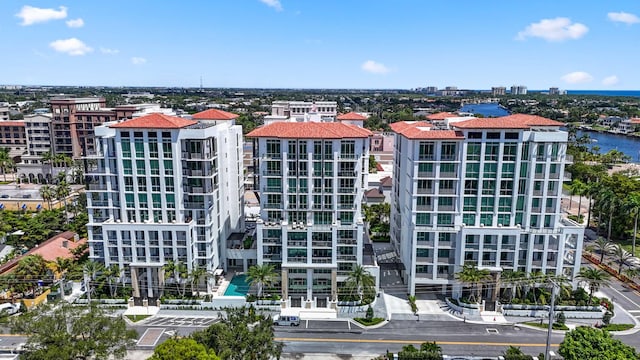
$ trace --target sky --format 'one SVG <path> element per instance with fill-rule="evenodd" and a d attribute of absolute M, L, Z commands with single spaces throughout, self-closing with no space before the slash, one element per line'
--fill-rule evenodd
<path fill-rule="evenodd" d="M 396 0 L 183 0 L 179 1 L 123 0 L 96 1 L 76 0 L 31 1 L 3 0 L 0 4 L 0 31 L 3 41 L 3 54 L 0 58 L 0 84 L 92 86 L 162 86 L 199 87 L 202 80 L 203 87 L 399 89 L 433 86 L 456 86 L 461 89 L 489 89 L 493 86 L 525 85 L 530 89 L 546 89 L 553 87 L 570 90 L 640 90 L 640 73 L 638 66 L 640 51 L 640 1 L 553 0 L 513 1 L 462 0 L 456 1 Z"/>

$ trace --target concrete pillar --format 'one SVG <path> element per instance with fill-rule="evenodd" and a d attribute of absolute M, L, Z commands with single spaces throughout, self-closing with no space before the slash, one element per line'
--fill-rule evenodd
<path fill-rule="evenodd" d="M 165 282 L 164 270 L 161 266 L 159 269 L 158 267 L 158 281 L 159 285 L 158 298 L 164 292 Z"/>
<path fill-rule="evenodd" d="M 281 293 L 282 299 L 287 299 L 288 297 L 288 270 L 283 268 L 282 270 L 281 281 L 282 295 Z"/>
<path fill-rule="evenodd" d="M 337 269 L 332 269 L 331 274 L 331 301 L 337 301 Z"/>
<path fill-rule="evenodd" d="M 140 289 L 138 281 L 138 276 L 137 271 L 139 270 L 135 267 L 131 267 L 131 273 L 132 289 L 132 293 L 133 297 L 140 297 Z"/>

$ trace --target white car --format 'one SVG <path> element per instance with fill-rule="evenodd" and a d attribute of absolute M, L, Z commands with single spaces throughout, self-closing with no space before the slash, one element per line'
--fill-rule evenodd
<path fill-rule="evenodd" d="M 20 308 L 20 304 L 4 303 L 0 305 L 0 314 L 12 315 L 18 312 Z"/>

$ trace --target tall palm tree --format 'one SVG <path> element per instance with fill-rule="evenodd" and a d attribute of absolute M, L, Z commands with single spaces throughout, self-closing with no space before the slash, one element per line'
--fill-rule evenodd
<path fill-rule="evenodd" d="M 2 171 L 4 178 L 5 183 L 6 181 L 6 177 L 7 171 L 12 169 L 16 165 L 15 164 L 9 153 L 9 149 L 2 147 L 4 148 L 0 148 L 0 168 Z"/>
<path fill-rule="evenodd" d="M 47 152 L 42 155 L 41 161 L 44 163 L 49 165 L 49 179 L 52 179 L 53 175 L 53 167 L 55 156 L 52 152 Z"/>
<path fill-rule="evenodd" d="M 89 302 L 91 301 L 91 294 L 92 290 L 91 287 L 95 282 L 99 274 L 103 272 L 104 268 L 103 264 L 91 260 L 86 262 L 83 266 L 82 271 L 83 271 L 85 284 L 87 295 Z"/>
<path fill-rule="evenodd" d="M 466 263 L 463 267 L 455 276 L 458 280 L 464 284 L 470 285 L 471 290 L 471 294 L 470 299 L 473 298 L 473 301 L 477 301 L 479 303 L 481 300 L 481 293 L 482 287 L 481 283 L 491 279 L 491 275 L 489 270 L 485 269 L 480 269 L 475 265 L 470 263 Z M 474 296 L 474 289 L 476 293 Z"/>
<path fill-rule="evenodd" d="M 65 221 L 68 225 L 69 221 L 67 210 L 67 198 L 70 194 L 71 192 L 71 188 L 69 184 L 65 181 L 63 180 L 64 181 L 59 181 L 55 188 L 55 192 L 57 200 L 63 200 L 64 204 L 64 211 Z"/>
<path fill-rule="evenodd" d="M 186 264 L 182 262 L 178 262 L 176 265 L 176 272 L 178 276 L 178 281 L 181 286 L 182 287 L 177 290 L 179 290 L 179 294 L 184 297 L 186 294 L 186 287 L 190 275 L 188 271 L 188 268 Z"/>
<path fill-rule="evenodd" d="M 609 241 L 609 240 L 602 237 L 598 237 L 598 238 L 594 243 L 594 247 L 600 254 L 600 258 L 599 262 L 601 263 L 604 261 L 604 257 L 605 255 L 610 253 L 614 250 L 615 246 L 614 244 Z"/>
<path fill-rule="evenodd" d="M 629 279 L 633 279 L 640 276 L 640 268 L 632 268 L 630 267 L 626 269 L 625 274 Z"/>
<path fill-rule="evenodd" d="M 616 262 L 618 262 L 619 266 L 618 270 L 618 274 L 622 274 L 622 269 L 626 261 L 630 260 L 633 256 L 633 255 L 626 251 L 622 246 L 618 244 L 613 249 L 612 254 Z"/>
<path fill-rule="evenodd" d="M 579 197 L 578 212 L 577 214 L 578 222 L 580 222 L 582 195 L 584 195 L 587 189 L 587 188 L 586 184 L 578 179 L 574 179 L 570 187 L 571 195 L 578 195 Z"/>
<path fill-rule="evenodd" d="M 420 349 L 421 352 L 430 353 L 432 353 L 440 355 L 442 354 L 442 348 L 434 341 L 432 342 L 425 342 L 421 344 Z"/>
<path fill-rule="evenodd" d="M 600 287 L 604 286 L 608 286 L 610 277 L 609 274 L 602 270 L 593 268 L 583 267 L 578 274 L 577 278 L 587 283 L 590 291 L 590 298 L 589 302 L 591 303 L 593 295 Z"/>
<path fill-rule="evenodd" d="M 60 288 L 61 294 L 64 298 L 64 282 L 66 273 L 70 270 L 73 265 L 72 260 L 67 258 L 58 257 L 53 261 L 49 262 L 48 265 L 49 269 L 54 273 L 54 276 L 58 276 L 60 280 Z"/>
<path fill-rule="evenodd" d="M 611 237 L 613 220 L 613 216 L 620 204 L 620 200 L 617 195 L 612 191 L 608 189 L 602 194 L 601 200 L 609 215 L 607 235 L 607 239 L 611 242 Z"/>
<path fill-rule="evenodd" d="M 199 295 L 199 284 L 201 279 L 205 278 L 205 280 L 208 274 L 205 268 L 200 268 L 202 267 L 195 266 L 192 270 L 190 275 L 191 285 L 191 291 L 193 297 L 194 293 L 197 298 Z"/>
<path fill-rule="evenodd" d="M 513 299 L 517 291 L 523 282 L 526 277 L 523 271 L 519 271 L 507 270 L 503 271 L 500 277 L 500 282 L 507 286 L 507 290 L 509 290 L 508 302 L 510 303 Z"/>
<path fill-rule="evenodd" d="M 122 272 L 117 264 L 113 264 L 108 267 L 104 270 L 104 274 L 107 280 L 109 287 L 111 297 L 113 298 L 117 296 L 118 283 L 119 283 L 122 277 Z"/>
<path fill-rule="evenodd" d="M 585 184 L 587 188 L 586 188 L 585 192 L 588 196 L 588 208 L 587 221 L 586 226 L 589 227 L 590 225 L 591 216 L 593 204 L 593 198 L 599 191 L 600 186 L 601 186 L 599 182 L 589 182 Z"/>
<path fill-rule="evenodd" d="M 176 273 L 176 263 L 172 260 L 168 260 L 163 266 L 162 268 L 164 272 L 165 286 L 166 289 L 166 284 L 168 280 L 171 280 L 171 282 L 175 283 L 177 278 Z"/>
<path fill-rule="evenodd" d="M 52 201 L 55 197 L 56 195 L 54 190 L 55 189 L 48 185 L 45 185 L 41 187 L 39 191 L 41 196 L 48 204 L 48 209 L 51 210 L 52 208 Z"/>
<path fill-rule="evenodd" d="M 358 294 L 361 304 L 364 299 L 364 295 L 373 293 L 375 290 L 375 279 L 362 265 L 356 264 L 349 273 L 345 282 L 354 289 L 355 289 Z"/>
<path fill-rule="evenodd" d="M 632 249 L 631 254 L 635 256 L 636 252 L 636 242 L 637 234 L 638 222 L 640 215 L 640 192 L 636 191 L 628 195 L 626 204 L 631 213 L 634 214 L 634 227 L 632 241 Z"/>
<path fill-rule="evenodd" d="M 263 286 L 269 286 L 275 282 L 277 275 L 275 268 L 272 264 L 266 264 L 260 265 L 255 265 L 250 267 L 247 272 L 247 278 L 250 284 L 258 286 L 258 291 L 257 296 L 259 300 L 262 296 Z"/>

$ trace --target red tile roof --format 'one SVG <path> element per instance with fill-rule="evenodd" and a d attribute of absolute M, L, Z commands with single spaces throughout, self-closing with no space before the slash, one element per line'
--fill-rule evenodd
<path fill-rule="evenodd" d="M 177 129 L 186 127 L 192 125 L 197 124 L 197 121 L 180 118 L 178 117 L 170 116 L 158 113 L 153 113 L 151 114 L 117 123 L 109 126 L 112 128 L 127 128 L 150 129 Z"/>
<path fill-rule="evenodd" d="M 380 181 L 381 186 L 386 187 L 391 187 L 393 182 L 391 177 L 389 176 L 385 176 L 387 177 L 383 177 Z"/>
<path fill-rule="evenodd" d="M 563 123 L 542 117 L 533 115 L 521 114 L 512 115 L 496 118 L 475 118 L 468 120 L 457 122 L 450 125 L 454 127 L 464 129 L 528 129 L 534 126 L 563 126 Z"/>
<path fill-rule="evenodd" d="M 26 124 L 22 121 L 4 120 L 6 121 L 0 121 L 0 126 L 20 126 L 24 127 L 25 125 Z"/>
<path fill-rule="evenodd" d="M 20 260 L 27 256 L 38 254 L 42 256 L 45 261 L 55 261 L 57 257 L 68 258 L 73 258 L 74 256 L 70 250 L 78 247 L 86 243 L 88 239 L 81 239 L 77 241 L 74 241 L 76 233 L 71 231 L 66 231 L 50 238 L 36 247 L 31 249 L 26 253 L 5 263 L 0 266 L 0 274 L 4 274 L 13 271 L 18 264 Z"/>
<path fill-rule="evenodd" d="M 445 120 L 443 119 L 454 117 L 458 117 L 459 115 L 449 112 L 438 112 L 440 113 L 431 114 L 426 117 L 430 120 Z"/>
<path fill-rule="evenodd" d="M 350 112 L 348 113 L 339 115 L 338 117 L 337 115 L 337 120 L 365 120 L 368 118 L 367 117 L 362 115 L 355 112 Z"/>
<path fill-rule="evenodd" d="M 390 125 L 393 131 L 409 139 L 420 140 L 420 139 L 427 140 L 461 140 L 465 138 L 462 133 L 458 131 L 448 130 L 431 130 L 431 124 L 424 122 L 397 122 Z"/>
<path fill-rule="evenodd" d="M 365 191 L 364 196 L 367 198 L 383 198 L 385 197 L 383 193 L 377 188 L 373 188 Z"/>
<path fill-rule="evenodd" d="M 239 115 L 221 110 L 217 109 L 209 109 L 204 111 L 193 114 L 192 118 L 199 120 L 231 120 L 239 117 Z"/>
<path fill-rule="evenodd" d="M 281 138 L 293 138 L 310 139 L 314 138 L 331 139 L 356 138 L 364 138 L 372 136 L 372 132 L 366 129 L 349 124 L 337 122 L 324 123 L 314 122 L 276 122 L 271 124 L 262 126 L 250 132 L 246 137 L 251 137 L 256 138 L 260 137 Z"/>
<path fill-rule="evenodd" d="M 640 124 L 640 118 L 631 118 L 630 121 L 631 123 L 636 124 Z"/>

